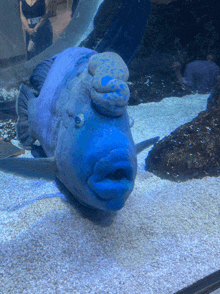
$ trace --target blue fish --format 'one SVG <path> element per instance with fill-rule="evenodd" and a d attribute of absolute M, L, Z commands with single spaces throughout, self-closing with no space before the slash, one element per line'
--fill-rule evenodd
<path fill-rule="evenodd" d="M 18 117 L 16 128 L 18 140 L 27 148 L 32 146 L 37 139 L 40 143 L 47 157 L 48 158 L 9 158 L 0 160 L 0 169 L 25 175 L 52 178 L 57 177 L 79 201 L 85 205 L 105 211 L 116 211 L 122 208 L 133 189 L 137 170 L 137 153 L 157 142 L 158 137 L 142 142 L 135 147 L 130 129 L 132 123 L 127 113 L 127 107 L 130 95 L 127 83 L 129 72 L 126 65 L 120 56 L 112 52 L 99 53 L 86 48 L 72 47 L 57 55 L 47 65 L 47 70 L 42 70 L 42 63 L 37 67 L 32 76 L 32 82 L 40 91 L 38 98 L 22 83 L 16 105 Z"/>

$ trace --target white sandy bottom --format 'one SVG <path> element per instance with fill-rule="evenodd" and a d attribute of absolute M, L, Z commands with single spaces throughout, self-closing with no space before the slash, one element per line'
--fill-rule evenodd
<path fill-rule="evenodd" d="M 109 214 L 101 213 L 93 216 L 87 211 L 78 210 L 76 205 L 72 206 L 60 198 L 61 194 L 54 182 L 46 182 L 42 180 L 30 180 L 0 172 L 0 189 L 1 193 L 0 210 L 0 238 L 1 242 L 0 251 L 0 289 L 4 289 L 3 293 L 128 293 L 173 293 L 190 284 L 219 269 L 220 252 L 219 247 L 219 209 L 220 205 L 219 178 L 207 177 L 200 180 L 194 180 L 183 183 L 175 183 L 161 179 L 144 170 L 145 162 L 149 149 L 138 156 L 138 173 L 134 190 L 123 209 L 116 214 Z M 165 99 L 160 103 L 153 103 L 130 107 L 128 111 L 136 122 L 132 130 L 135 143 L 156 136 L 164 137 L 180 125 L 193 119 L 201 111 L 205 109 L 208 95 L 199 95 Z"/>

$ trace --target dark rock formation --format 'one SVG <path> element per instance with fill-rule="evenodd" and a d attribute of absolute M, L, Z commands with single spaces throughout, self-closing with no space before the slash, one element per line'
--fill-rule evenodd
<path fill-rule="evenodd" d="M 119 5 L 115 4 L 116 1 L 112 1 L 114 2 L 113 9 L 116 5 L 117 10 L 112 20 L 111 24 L 109 28 L 98 44 L 94 49 L 99 52 L 112 51 L 116 52 L 122 57 L 126 64 L 130 63 L 135 55 L 139 46 L 141 45 L 141 41 L 145 31 L 147 22 L 149 18 L 151 10 L 151 1 L 149 0 L 136 1 L 130 0 L 121 0 Z M 113 0 L 105 0 L 103 4 L 107 4 Z M 106 19 L 109 18 L 107 14 Z M 101 25 L 99 23 L 98 27 Z M 87 46 L 85 47 L 92 48 Z"/>
<path fill-rule="evenodd" d="M 136 105 L 140 103 L 153 102 L 159 101 L 166 97 L 181 97 L 190 94 L 191 90 L 177 83 L 177 78 L 175 77 L 171 66 L 174 61 L 179 61 L 182 65 L 182 74 L 187 63 L 198 59 L 205 60 L 208 53 L 214 53 L 216 58 L 215 62 L 220 66 L 220 49 L 219 45 L 220 37 L 220 25 L 218 13 L 220 9 L 220 2 L 216 0 L 211 1 L 203 0 L 192 0 L 194 1 L 183 0 L 171 1 L 167 4 L 160 4 L 159 1 L 151 4 L 151 14 L 145 32 L 139 52 L 129 66 L 130 74 L 130 81 L 133 83 L 130 86 L 131 94 L 130 105 Z"/>
<path fill-rule="evenodd" d="M 196 59 L 205 59 L 207 54 L 214 51 L 217 56 L 217 64 L 220 60 L 220 51 L 219 47 L 220 33 L 219 35 L 220 27 L 219 17 L 220 3 L 218 0 L 209 1 L 205 0 L 195 0 L 191 1 L 185 0 L 176 0 L 170 2 L 166 5 L 157 3 L 152 3 L 152 10 L 150 19 L 143 40 L 143 53 L 148 54 L 153 51 L 168 52 L 179 50 L 186 50 L 188 57 L 186 63 Z"/>
<path fill-rule="evenodd" d="M 202 112 L 194 119 L 190 122 L 181 126 L 169 135 L 157 143 L 151 151 L 146 159 L 146 170 L 152 172 L 162 178 L 174 181 L 185 181 L 194 178 L 202 178 L 205 176 L 216 176 L 220 175 L 220 96 L 220 91 L 218 87 L 213 94 L 216 100 L 216 108 L 213 107 L 208 110 Z"/>
<path fill-rule="evenodd" d="M 129 86 L 131 94 L 131 97 L 129 101 L 129 105 L 137 105 L 141 103 L 153 102 L 157 102 L 161 101 L 164 97 L 180 97 L 193 93 L 190 89 L 185 88 L 179 84 L 172 68 L 172 65 L 175 55 L 179 60 L 180 56 L 184 57 L 185 52 L 173 53 L 163 53 L 155 52 L 148 56 L 136 56 L 129 66 L 129 70 L 130 76 L 128 81 L 132 83 Z"/>

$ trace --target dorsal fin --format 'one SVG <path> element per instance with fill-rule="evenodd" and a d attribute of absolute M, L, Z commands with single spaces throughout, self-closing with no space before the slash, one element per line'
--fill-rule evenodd
<path fill-rule="evenodd" d="M 33 88 L 39 92 L 40 92 L 42 88 L 48 73 L 52 66 L 55 60 L 56 56 L 52 57 L 52 58 L 45 60 L 37 65 L 34 69 L 30 78 L 30 82 Z"/>
<path fill-rule="evenodd" d="M 36 158 L 38 159 L 30 158 L 10 158 L 0 159 L 0 170 L 5 171 L 3 172 L 11 173 L 22 176 L 26 177 L 35 178 L 43 178 L 47 180 L 54 180 L 56 176 L 56 172 L 58 171 L 56 163 L 54 157 L 50 157 L 52 158 Z"/>
<path fill-rule="evenodd" d="M 30 136 L 29 132 L 28 111 L 28 103 L 30 99 L 36 99 L 35 95 L 30 91 L 29 87 L 23 84 L 21 84 L 18 97 L 17 96 L 16 107 L 16 111 L 18 116 L 18 120 L 16 126 L 17 139 L 24 145 L 26 146 L 30 146 L 35 140 L 34 138 Z"/>
<path fill-rule="evenodd" d="M 152 145 L 153 145 L 158 141 L 160 137 L 156 137 L 149 139 L 141 142 L 135 145 L 136 149 L 136 153 L 138 154 L 142 152 L 145 149 L 151 146 Z"/>

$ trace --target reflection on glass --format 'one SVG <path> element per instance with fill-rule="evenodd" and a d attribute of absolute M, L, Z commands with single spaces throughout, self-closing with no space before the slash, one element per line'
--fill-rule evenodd
<path fill-rule="evenodd" d="M 71 8 L 71 4 L 69 0 L 65 1 L 55 0 L 20 0 L 19 4 L 20 6 L 20 14 L 22 25 L 25 45 L 26 57 L 28 61 L 36 55 L 40 53 L 52 44 L 52 42 L 56 40 L 63 31 L 70 20 Z"/>

